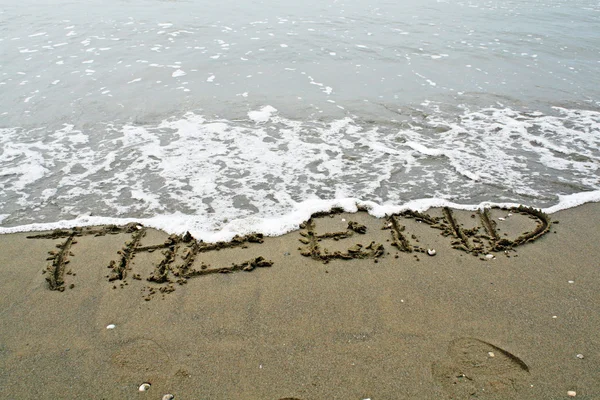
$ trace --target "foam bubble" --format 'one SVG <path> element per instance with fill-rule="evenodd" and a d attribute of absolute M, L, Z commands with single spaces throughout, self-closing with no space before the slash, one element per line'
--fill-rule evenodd
<path fill-rule="evenodd" d="M 248 112 L 248 117 L 252 120 L 256 122 L 261 122 L 263 123 L 268 121 L 271 117 L 273 113 L 278 112 L 276 111 L 278 110 L 271 106 L 267 105 L 258 111 L 252 111 Z"/>

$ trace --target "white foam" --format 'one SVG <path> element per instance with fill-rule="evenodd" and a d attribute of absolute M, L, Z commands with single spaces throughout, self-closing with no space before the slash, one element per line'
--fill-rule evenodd
<path fill-rule="evenodd" d="M 587 203 L 596 202 L 600 202 L 600 190 L 595 190 L 597 191 L 584 192 L 567 195 L 559 195 L 559 202 L 553 206 L 545 208 L 543 211 L 550 214 L 563 210 L 576 207 Z"/>
<path fill-rule="evenodd" d="M 258 111 L 252 111 L 248 112 L 248 117 L 252 120 L 258 123 L 263 123 L 269 121 L 269 120 L 274 113 L 278 110 L 269 105 L 265 106 L 260 110 Z"/>
<path fill-rule="evenodd" d="M 439 149 L 435 149 L 429 148 L 419 143 L 411 142 L 407 142 L 406 145 L 417 151 L 422 154 L 432 156 L 444 156 L 445 154 L 444 150 Z"/>
<path fill-rule="evenodd" d="M 45 162 L 42 153 L 45 149 L 43 142 L 37 142 L 26 144 L 3 142 L 4 150 L 0 157 L 0 177 L 13 177 L 5 185 L 3 189 L 18 192 L 23 190 L 29 185 L 44 177 L 50 171 L 45 166 Z M 5 166 L 13 164 L 11 160 L 20 160 L 17 166 L 9 167 Z"/>
<path fill-rule="evenodd" d="M 248 112 L 248 119 L 235 120 L 213 119 L 190 112 L 152 124 L 108 124 L 97 127 L 66 125 L 56 131 L 19 128 L 0 129 L 0 214 L 12 214 L 2 220 L 4 224 L 14 225 L 20 221 L 25 228 L 2 228 L 4 233 L 14 229 L 47 229 L 84 224 L 126 223 L 134 220 L 175 234 L 188 230 L 204 240 L 222 240 L 238 233 L 256 231 L 276 235 L 295 229 L 311 212 L 325 210 L 337 204 L 351 211 L 359 204 L 366 205 L 374 216 L 380 216 L 407 208 L 420 209 L 442 205 L 470 209 L 478 208 L 487 200 L 544 207 L 551 212 L 588 201 L 597 201 L 600 188 L 600 112 L 558 109 L 552 114 L 520 113 L 508 108 L 488 108 L 456 114 L 449 118 L 439 111 L 431 111 L 425 122 L 396 124 L 361 123 L 354 117 L 329 120 L 293 120 L 281 115 L 274 106 L 266 105 Z M 20 206 L 19 215 L 6 207 L 10 204 Z M 424 102 L 423 108 L 435 109 L 435 102 Z M 52 224 L 28 224 L 42 221 L 61 220 Z"/>
<path fill-rule="evenodd" d="M 5 234 L 21 232 L 46 231 L 57 229 L 66 229 L 78 226 L 93 226 L 114 224 L 121 225 L 133 222 L 137 222 L 149 227 L 162 230 L 171 234 L 182 234 L 188 231 L 198 239 L 208 242 L 225 241 L 231 240 L 235 235 L 244 235 L 252 233 L 262 233 L 268 236 L 278 236 L 297 230 L 301 224 L 309 219 L 313 213 L 330 211 L 334 208 L 341 208 L 346 212 L 354 213 L 358 211 L 359 207 L 367 210 L 370 215 L 379 218 L 409 210 L 424 212 L 432 208 L 448 207 L 461 210 L 478 210 L 487 207 L 517 207 L 519 203 L 504 203 L 484 202 L 477 204 L 462 204 L 438 198 L 420 199 L 413 200 L 397 205 L 383 205 L 370 201 L 363 201 L 353 198 L 328 200 L 313 199 L 294 204 L 293 208 L 285 215 L 269 217 L 250 217 L 232 220 L 217 231 L 206 230 L 201 217 L 197 216 L 179 214 L 163 215 L 150 218 L 116 218 L 82 215 L 74 219 L 47 223 L 37 223 L 13 227 L 0 227 L 0 234 Z M 600 190 L 592 192 L 585 192 L 566 196 L 562 196 L 559 204 L 541 210 L 550 214 L 590 202 L 600 202 Z M 136 196 L 145 200 L 156 201 L 155 197 L 141 192 L 136 192 Z M 7 218 L 8 214 L 1 214 L 0 223 Z"/>
<path fill-rule="evenodd" d="M 178 77 L 186 75 L 186 74 L 187 73 L 180 69 L 178 69 L 172 73 L 172 77 Z"/>

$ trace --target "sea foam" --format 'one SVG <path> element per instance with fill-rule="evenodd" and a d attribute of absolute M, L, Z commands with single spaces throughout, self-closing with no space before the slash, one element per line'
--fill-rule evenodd
<path fill-rule="evenodd" d="M 109 123 L 85 128 L 67 124 L 59 129 L 0 128 L 0 183 L 0 233 L 30 230 L 45 230 L 78 225 L 119 224 L 135 221 L 173 233 L 190 232 L 206 241 L 225 240 L 236 234 L 257 232 L 275 236 L 295 229 L 314 212 L 340 207 L 353 212 L 360 204 L 379 217 L 409 208 L 421 210 L 442 205 L 473 210 L 486 204 L 525 204 L 552 212 L 598 199 L 600 155 L 600 112 L 557 108 L 550 113 L 524 112 L 504 107 L 484 108 L 451 116 L 438 112 L 403 123 L 362 121 L 357 115 L 329 121 L 291 119 L 281 115 L 275 107 L 267 105 L 247 112 L 247 119 L 225 120 L 190 112 L 155 123 Z"/>

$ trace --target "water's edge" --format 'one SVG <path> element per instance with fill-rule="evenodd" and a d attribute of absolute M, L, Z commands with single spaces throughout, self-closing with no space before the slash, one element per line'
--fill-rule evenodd
<path fill-rule="evenodd" d="M 195 228 L 196 222 L 193 215 L 176 214 L 172 215 L 160 215 L 149 218 L 118 218 L 95 216 L 81 216 L 75 219 L 44 223 L 36 223 L 11 227 L 0 227 L 0 234 L 41 231 L 79 227 L 109 225 L 123 225 L 134 222 L 142 224 L 147 227 L 161 230 L 170 234 L 181 234 L 189 232 L 198 239 L 206 242 L 229 241 L 236 235 L 244 235 L 252 233 L 259 233 L 269 236 L 279 236 L 296 230 L 315 213 L 330 211 L 334 208 L 340 208 L 347 212 L 353 213 L 364 209 L 371 215 L 378 218 L 400 213 L 407 210 L 424 212 L 432 208 L 447 207 L 460 210 L 475 210 L 494 207 L 508 208 L 522 205 L 515 203 L 506 203 L 484 202 L 477 204 L 461 204 L 437 198 L 412 200 L 400 205 L 382 205 L 369 201 L 363 201 L 353 198 L 328 200 L 309 200 L 297 204 L 295 209 L 287 214 L 268 218 L 251 217 L 233 220 L 225 225 L 222 230 L 209 232 Z M 551 214 L 592 202 L 600 202 L 600 190 L 560 196 L 558 203 L 550 207 L 540 209 L 543 213 Z"/>

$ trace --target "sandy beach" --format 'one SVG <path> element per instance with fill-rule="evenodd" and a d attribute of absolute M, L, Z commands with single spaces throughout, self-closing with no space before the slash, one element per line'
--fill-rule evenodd
<path fill-rule="evenodd" d="M 314 216 L 297 231 L 275 238 L 254 235 L 219 244 L 200 243 L 189 235 L 173 236 L 134 224 L 124 227 L 100 227 L 38 233 L 0 235 L 0 396 L 8 399 L 161 399 L 169 393 L 176 399 L 553 399 L 570 398 L 592 399 L 600 397 L 600 276 L 600 204 L 592 203 L 550 215 L 550 221 L 530 210 L 491 210 L 487 213 L 439 209 L 378 220 L 364 212 Z M 145 392 L 138 391 L 143 382 L 151 385 Z"/>

